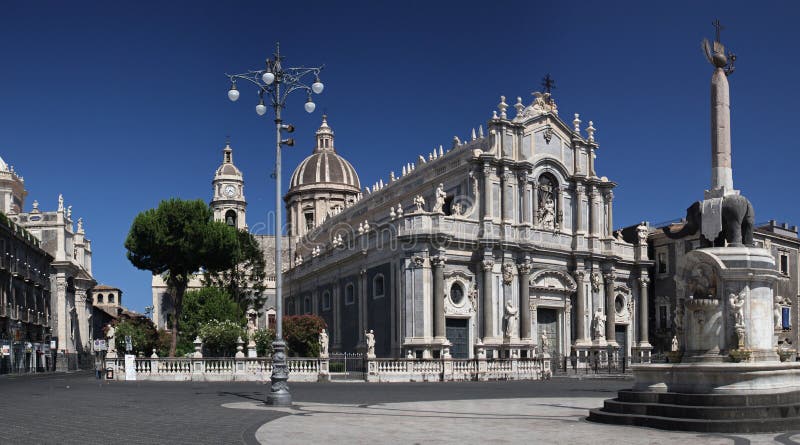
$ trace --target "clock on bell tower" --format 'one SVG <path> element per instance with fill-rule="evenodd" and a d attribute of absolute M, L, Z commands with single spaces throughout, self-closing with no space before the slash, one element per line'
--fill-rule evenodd
<path fill-rule="evenodd" d="M 210 205 L 214 212 L 215 220 L 222 221 L 239 229 L 247 229 L 246 218 L 246 209 L 247 203 L 244 196 L 244 182 L 242 173 L 233 163 L 233 151 L 228 141 L 223 150 L 223 162 L 217 169 L 212 181 L 213 195 Z"/>

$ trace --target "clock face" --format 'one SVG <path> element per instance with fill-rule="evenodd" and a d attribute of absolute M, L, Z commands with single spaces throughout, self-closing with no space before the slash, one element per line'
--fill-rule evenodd
<path fill-rule="evenodd" d="M 224 191 L 225 195 L 229 197 L 233 197 L 236 193 L 236 189 L 234 186 L 230 185 L 229 185 L 225 187 Z"/>

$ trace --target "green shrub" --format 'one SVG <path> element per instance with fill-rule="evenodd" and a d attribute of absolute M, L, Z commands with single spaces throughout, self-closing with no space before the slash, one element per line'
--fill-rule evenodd
<path fill-rule="evenodd" d="M 204 356 L 215 357 L 228 357 L 233 356 L 236 352 L 237 340 L 240 336 L 243 339 L 247 337 L 245 329 L 241 325 L 229 320 L 220 321 L 216 320 L 212 320 L 201 326 L 199 335 L 203 341 Z"/>
<path fill-rule="evenodd" d="M 321 317 L 314 315 L 301 315 L 297 316 L 283 316 L 283 335 L 288 347 L 290 356 L 309 357 L 318 357 L 320 352 L 319 337 L 321 330 L 327 328 L 326 322 Z"/>
<path fill-rule="evenodd" d="M 272 356 L 273 351 L 272 344 L 274 340 L 275 334 L 274 330 L 270 329 L 260 329 L 254 332 L 254 340 L 256 344 L 256 349 L 258 357 L 265 357 Z"/>
<path fill-rule="evenodd" d="M 119 354 L 123 354 L 127 352 L 125 339 L 126 335 L 131 337 L 132 349 L 131 353 L 135 355 L 141 354 L 149 357 L 153 349 L 157 347 L 158 335 L 156 330 L 151 320 L 145 317 L 139 317 L 137 318 L 127 318 L 119 319 L 115 324 L 115 346 Z"/>

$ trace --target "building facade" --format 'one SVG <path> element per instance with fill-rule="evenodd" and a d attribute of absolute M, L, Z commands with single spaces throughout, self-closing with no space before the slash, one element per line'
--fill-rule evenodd
<path fill-rule="evenodd" d="M 583 131 L 577 113 L 571 126 L 562 120 L 550 93 L 536 93 L 534 102 L 526 106 L 518 99 L 514 118 L 509 117 L 504 97 L 487 125 L 487 134 L 474 130 L 469 141 L 454 140 L 451 150 L 439 149 L 417 159 L 357 194 L 353 188 L 359 184 L 354 168 L 351 174 L 333 149 L 333 133 L 325 120 L 317 133 L 315 151 L 295 170 L 286 200 L 291 239 L 290 268 L 285 274 L 284 305 L 286 314 L 318 314 L 327 321 L 332 351 L 364 351 L 367 331 L 373 331 L 378 357 L 459 357 L 531 357 L 542 348 L 555 355 L 585 355 L 616 348 L 620 354 L 630 357 L 648 353 L 647 326 L 640 323 L 639 313 L 647 313 L 648 270 L 652 264 L 647 255 L 646 234 L 631 243 L 613 235 L 613 189 L 616 184 L 595 172 L 595 158 L 599 148 L 591 121 Z M 320 144 L 329 139 L 330 151 Z M 327 153 L 327 163 L 319 154 Z"/>
<path fill-rule="evenodd" d="M 7 217 L 13 222 L 21 226 L 39 240 L 41 248 L 53 257 L 49 275 L 51 293 L 52 335 L 57 351 L 57 369 L 62 370 L 91 366 L 92 339 L 91 330 L 92 302 L 87 293 L 96 283 L 92 275 L 92 253 L 91 242 L 86 236 L 82 219 L 78 218 L 76 230 L 72 215 L 72 206 L 65 206 L 63 197 L 59 194 L 57 209 L 53 211 L 40 210 L 38 201 L 34 201 L 29 212 L 24 211 L 26 194 L 23 179 L 0 159 L 0 194 L 8 211 Z"/>
<path fill-rule="evenodd" d="M 41 248 L 39 240 L 26 230 L 8 219 L 4 214 L 0 213 L 0 374 L 24 372 L 34 372 L 54 369 L 55 350 L 49 349 L 52 336 L 50 269 L 53 257 Z"/>

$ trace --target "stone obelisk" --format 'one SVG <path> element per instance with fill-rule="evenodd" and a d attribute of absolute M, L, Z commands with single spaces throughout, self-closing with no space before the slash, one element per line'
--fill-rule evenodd
<path fill-rule="evenodd" d="M 704 48 L 708 59 L 715 68 L 711 82 L 711 131 L 712 163 L 711 188 L 706 193 L 706 198 L 720 197 L 730 194 L 737 194 L 733 187 L 731 156 L 730 113 L 730 101 L 729 86 L 727 78 L 733 71 L 733 63 L 735 59 L 735 55 L 730 54 L 726 56 L 724 47 L 719 40 L 719 27 L 716 39 L 711 46 L 708 41 L 704 41 Z"/>

